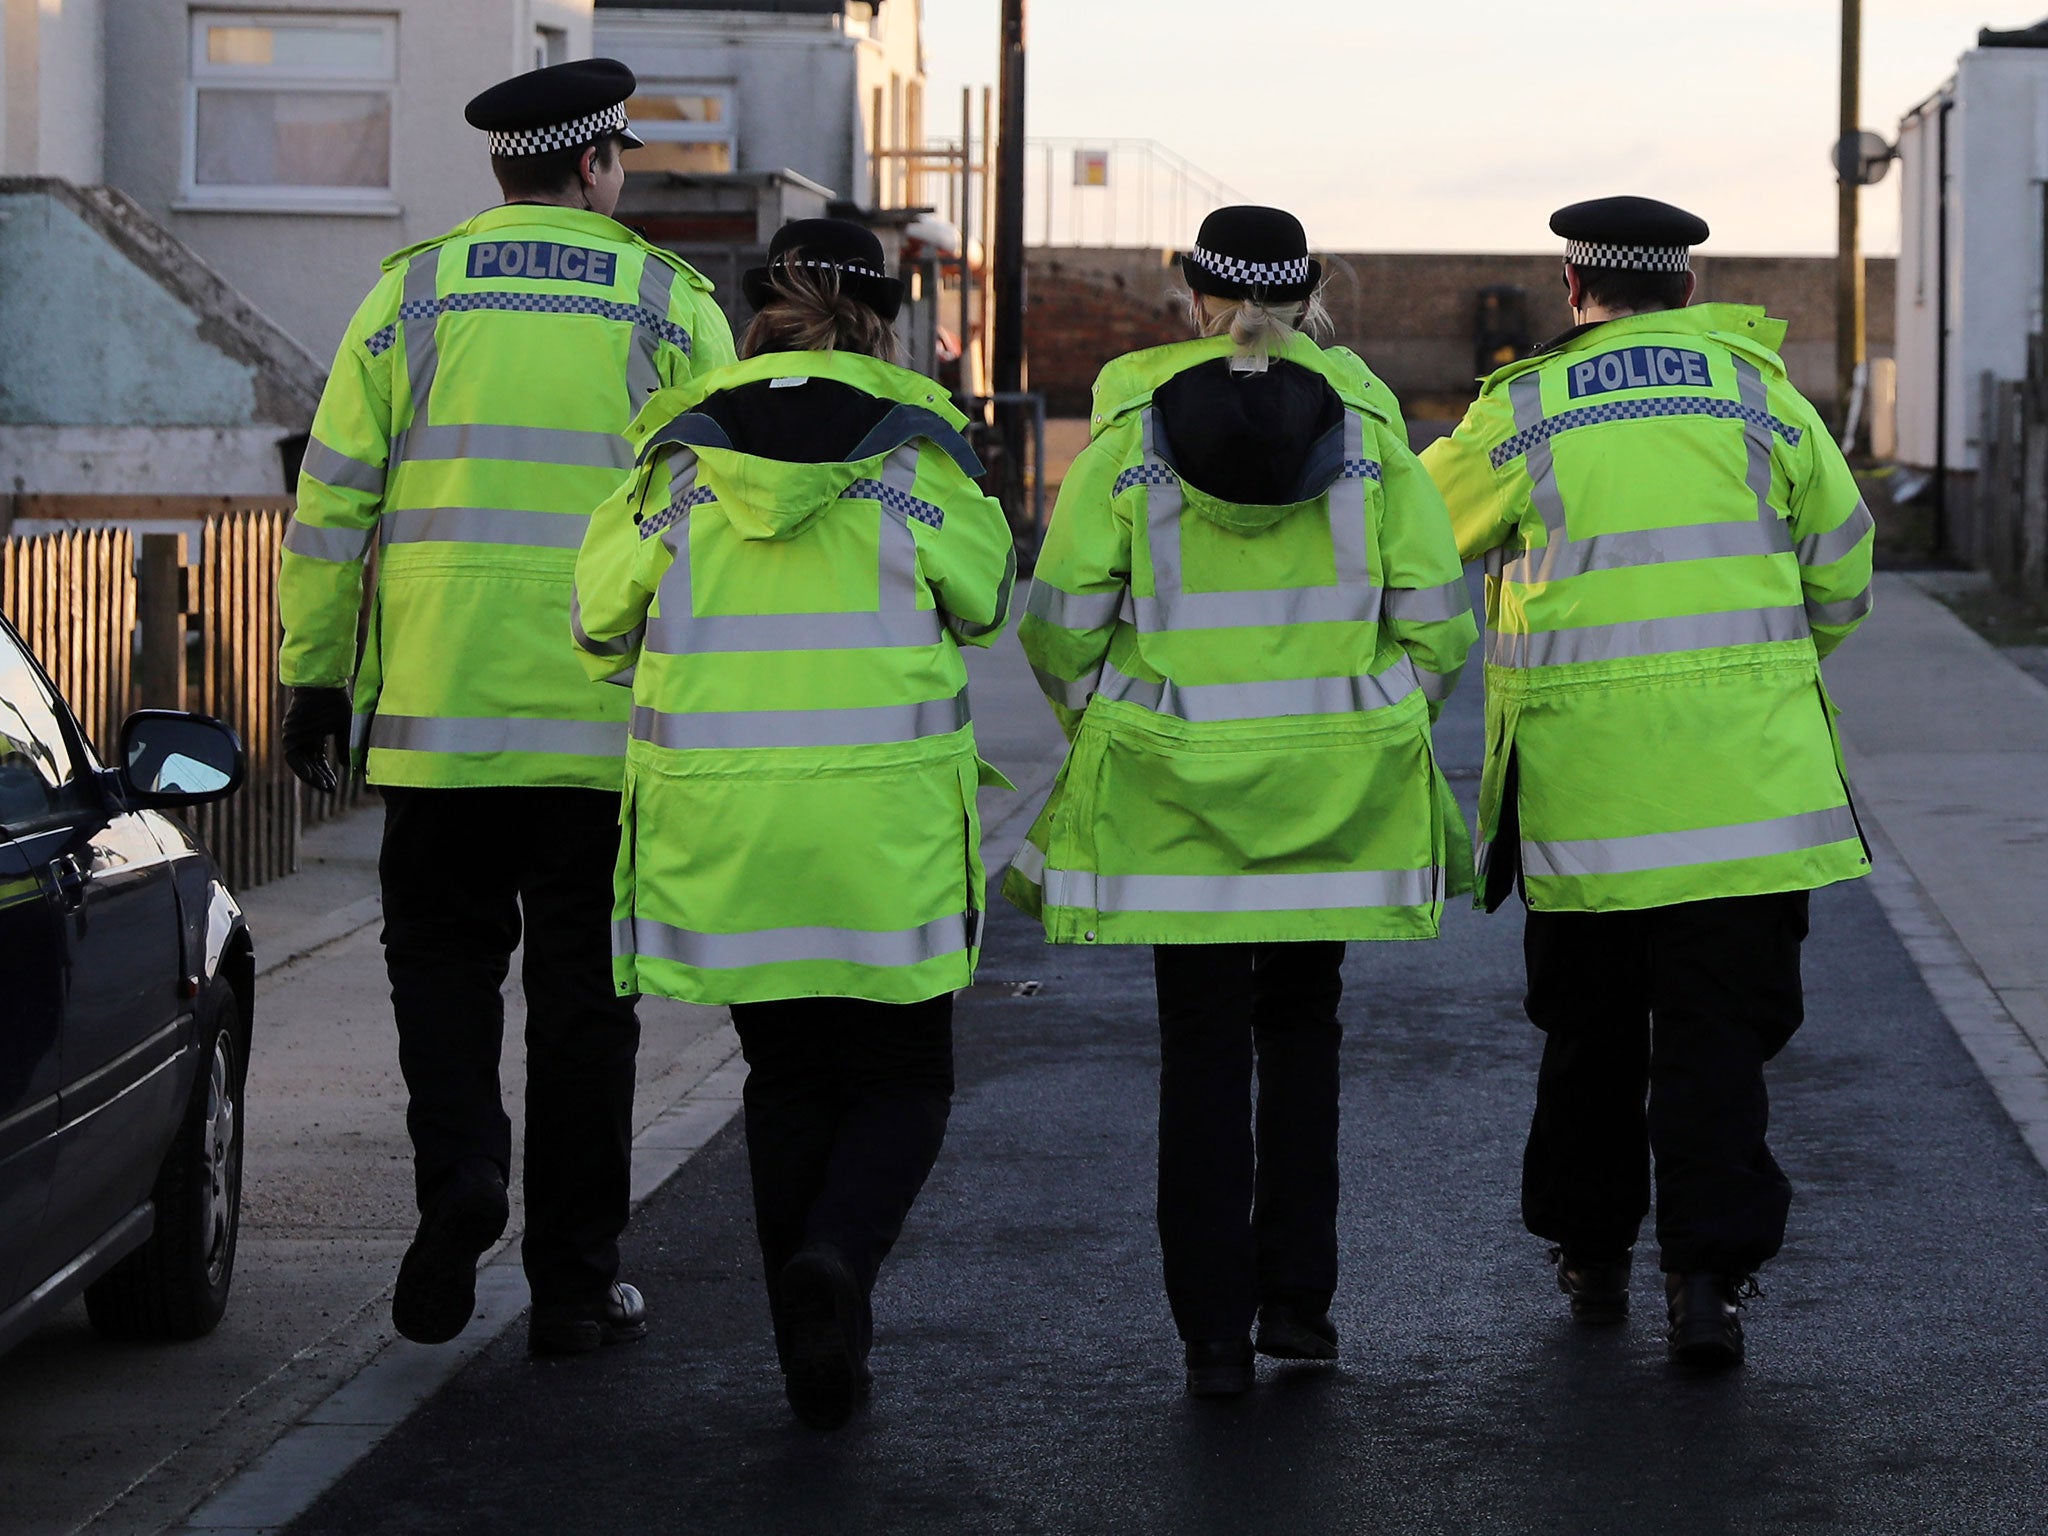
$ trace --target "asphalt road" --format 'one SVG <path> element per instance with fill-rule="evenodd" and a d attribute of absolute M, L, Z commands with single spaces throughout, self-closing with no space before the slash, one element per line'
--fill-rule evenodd
<path fill-rule="evenodd" d="M 1440 943 L 1352 947 L 1347 968 L 1339 1366 L 1262 1366 L 1257 1392 L 1229 1404 L 1185 1400 L 1151 1224 L 1156 1049 L 1145 951 L 1053 949 L 999 903 L 982 978 L 957 1015 L 961 1085 L 945 1152 L 878 1291 L 874 1401 L 847 1431 L 824 1437 L 798 1427 L 783 1404 L 768 1331 L 737 1125 L 728 1128 L 637 1215 L 624 1254 L 655 1315 L 649 1341 L 583 1361 L 532 1364 L 515 1328 L 290 1527 L 296 1534 L 381 1532 L 1139 1532 L 2039 1532 L 2048 1527 L 2048 1182 L 1945 1023 L 1869 894 L 1854 886 L 1818 894 L 1807 958 L 1809 1022 L 1774 1068 L 1776 1152 L 1797 1186 L 1791 1241 L 1747 1313 L 1752 1363 L 1727 1379 L 1678 1379 L 1664 1366 L 1655 1258 L 1638 1267 L 1635 1319 L 1617 1331 L 1570 1325 L 1540 1244 L 1519 1228 L 1516 1181 L 1538 1044 L 1519 1012 L 1519 919 L 1452 911 Z M 1445 724 L 1444 761 L 1469 782 L 1477 747 L 1476 688 Z M 1039 980 L 1028 998 L 999 984 Z"/>

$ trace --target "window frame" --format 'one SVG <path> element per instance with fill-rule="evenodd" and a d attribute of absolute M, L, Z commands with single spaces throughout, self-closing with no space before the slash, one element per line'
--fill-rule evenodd
<path fill-rule="evenodd" d="M 659 144 L 726 144 L 730 153 L 727 174 L 740 170 L 739 94 L 736 80 L 643 79 L 634 91 L 636 96 L 685 96 L 720 97 L 724 104 L 717 122 L 703 122 L 666 118 L 631 118 L 630 127 L 650 149 Z"/>
<path fill-rule="evenodd" d="M 393 13 L 341 11 L 244 11 L 196 6 L 187 11 L 188 37 L 179 197 L 172 207 L 181 212 L 279 213 L 396 216 L 402 212 L 395 186 L 399 72 L 398 16 Z M 319 187 L 288 184 L 219 186 L 197 182 L 199 102 L 202 92 L 234 90 L 382 94 L 388 103 L 390 127 L 382 187 Z M 383 41 L 382 73 L 376 77 L 331 68 L 213 65 L 204 57 L 209 28 L 220 24 L 305 31 L 338 23 L 377 28 Z"/>
<path fill-rule="evenodd" d="M 49 791 L 53 804 L 43 813 L 24 821 L 0 823 L 0 842 L 18 842 L 57 827 L 75 824 L 82 818 L 100 810 L 99 764 L 65 698 L 43 668 L 38 657 L 9 625 L 0 624 L 0 660 L 18 661 L 39 701 L 54 722 L 63 759 L 70 769 L 69 777 Z M 26 730 L 31 722 L 19 715 L 18 705 L 0 704 L 18 717 Z M 54 745 L 36 738 L 46 751 Z"/>

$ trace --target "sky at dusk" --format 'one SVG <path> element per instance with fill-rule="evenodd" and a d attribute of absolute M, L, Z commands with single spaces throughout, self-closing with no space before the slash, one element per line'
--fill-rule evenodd
<path fill-rule="evenodd" d="M 1384 0 L 1175 0 L 1029 0 L 1029 135 L 1156 139 L 1255 201 L 1283 205 L 1302 215 L 1313 243 L 1331 249 L 1542 250 L 1553 244 L 1546 218 L 1560 204 L 1621 191 L 1662 197 L 1697 211 L 1715 228 L 1709 250 L 1728 254 L 1833 251 L 1836 213 L 1830 150 L 1836 134 L 1840 7 L 1836 0 L 1479 0 L 1422 5 Z M 2044 19 L 2048 0 L 1864 0 L 1863 125 L 1893 137 L 1901 115 L 1942 86 L 1981 27 L 2019 28 Z M 923 0 L 934 123 L 955 110 L 961 85 L 995 83 L 999 0 Z M 1862 195 L 1866 250 L 1896 251 L 1899 195 L 1896 174 Z"/>

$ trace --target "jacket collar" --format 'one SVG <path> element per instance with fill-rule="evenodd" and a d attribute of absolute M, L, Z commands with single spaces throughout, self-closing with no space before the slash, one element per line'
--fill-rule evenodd
<path fill-rule="evenodd" d="M 1231 355 L 1235 349 L 1227 335 L 1168 344 L 1127 354 L 1104 367 L 1094 386 L 1091 433 L 1099 433 L 1117 419 L 1144 405 L 1161 385 L 1182 371 L 1212 359 Z M 1275 359 L 1294 363 L 1324 376 L 1346 406 L 1389 424 L 1394 401 L 1356 355 L 1342 348 L 1326 350 L 1298 331 L 1274 355 Z"/>

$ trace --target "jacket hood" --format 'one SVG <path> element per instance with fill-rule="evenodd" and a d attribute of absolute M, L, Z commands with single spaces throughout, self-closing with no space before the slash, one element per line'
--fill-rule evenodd
<path fill-rule="evenodd" d="M 933 380 L 859 354 L 820 352 L 763 354 L 655 393 L 627 432 L 627 440 L 643 462 L 673 444 L 692 447 L 698 456 L 698 482 L 716 496 L 716 508 L 744 538 L 777 540 L 794 537 L 862 480 L 878 479 L 891 452 L 921 438 L 939 444 L 973 477 L 983 470 L 959 431 L 967 422 Z"/>
<path fill-rule="evenodd" d="M 1093 388 L 1091 436 L 1097 435 L 1147 404 L 1157 389 L 1176 374 L 1210 360 L 1230 357 L 1235 349 L 1227 336 L 1168 344 L 1131 353 L 1112 361 L 1100 372 Z M 1347 348 L 1323 348 L 1299 332 L 1272 356 L 1322 374 L 1346 406 L 1389 426 L 1399 423 L 1399 411 L 1392 394 L 1359 358 Z"/>

